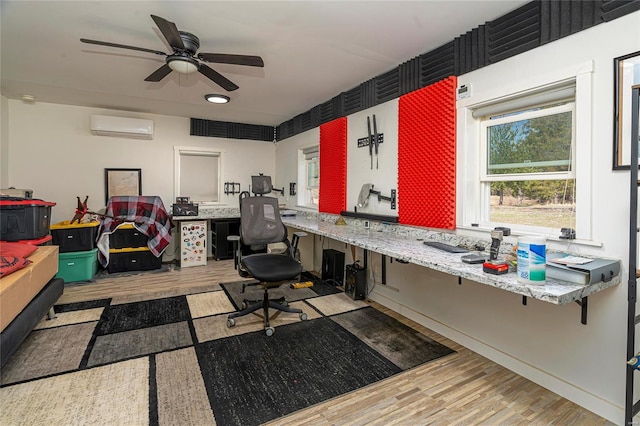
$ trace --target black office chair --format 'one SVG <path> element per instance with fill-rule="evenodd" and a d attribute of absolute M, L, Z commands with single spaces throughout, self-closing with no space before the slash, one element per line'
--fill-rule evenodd
<path fill-rule="evenodd" d="M 240 194 L 240 233 L 239 238 L 230 238 L 235 244 L 235 263 L 241 276 L 251 276 L 259 282 L 254 284 L 264 288 L 264 295 L 262 300 L 258 301 L 243 300 L 242 310 L 229 314 L 227 321 L 227 326 L 232 328 L 235 324 L 235 318 L 241 317 L 262 309 L 264 318 L 264 325 L 266 336 L 272 336 L 275 330 L 270 324 L 269 308 L 280 311 L 299 314 L 300 320 L 306 320 L 307 316 L 302 310 L 290 308 L 284 298 L 276 300 L 269 298 L 269 289 L 278 287 L 288 282 L 298 279 L 302 271 L 302 265 L 296 258 L 297 245 L 299 240 L 299 235 L 294 235 L 290 243 L 286 226 L 281 221 L 277 198 L 264 196 L 272 191 L 270 176 L 252 176 L 252 191 L 255 195 L 251 197 L 247 191 Z M 283 243 L 286 247 L 284 253 L 268 252 L 268 244 Z"/>

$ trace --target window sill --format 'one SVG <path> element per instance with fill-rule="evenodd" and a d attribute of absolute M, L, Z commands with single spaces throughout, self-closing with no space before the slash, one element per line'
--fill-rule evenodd
<path fill-rule="evenodd" d="M 594 247 L 600 248 L 603 246 L 602 242 L 591 240 L 577 239 L 571 240 L 565 239 L 561 239 L 557 236 L 553 236 L 545 235 L 547 241 L 555 243 L 571 245 Z M 493 228 L 469 226 L 457 226 L 456 230 L 460 235 L 487 237 L 489 235 Z M 535 234 L 534 232 L 523 232 L 516 230 L 512 232 L 510 237 L 506 237 L 507 240 L 512 239 L 515 245 L 518 236 L 525 236 Z M 538 235 L 543 235 L 539 233 Z"/>
<path fill-rule="evenodd" d="M 318 206 L 313 206 L 296 204 L 296 208 L 307 211 L 318 212 Z"/>

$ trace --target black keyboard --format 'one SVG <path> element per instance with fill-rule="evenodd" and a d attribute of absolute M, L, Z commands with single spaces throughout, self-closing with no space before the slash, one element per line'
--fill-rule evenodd
<path fill-rule="evenodd" d="M 424 241 L 424 244 L 431 247 L 452 253 L 466 253 L 470 251 L 467 249 L 440 242 L 432 241 Z"/>

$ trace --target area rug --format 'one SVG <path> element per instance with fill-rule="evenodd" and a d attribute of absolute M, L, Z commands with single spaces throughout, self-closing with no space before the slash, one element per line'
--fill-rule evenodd
<path fill-rule="evenodd" d="M 291 288 L 290 284 L 285 284 L 279 287 L 270 289 L 269 292 L 270 298 L 277 299 L 284 297 L 288 302 L 292 302 L 309 298 L 331 294 L 335 294 L 341 292 L 338 288 L 319 279 L 309 274 L 303 274 L 299 282 L 303 283 L 312 282 L 312 287 L 295 289 Z M 245 280 L 241 281 L 221 284 L 221 286 L 237 309 L 241 309 L 244 300 L 253 301 L 259 301 L 263 299 L 264 289 L 255 285 L 259 283 L 254 280 Z"/>
<path fill-rule="evenodd" d="M 226 327 L 226 314 L 237 309 L 231 297 L 239 283 L 221 284 L 224 290 L 129 303 L 116 303 L 110 299 L 56 306 L 57 318 L 40 324 L 1 371 L 0 403 L 3 425 L 24 424 L 187 424 L 258 425 L 357 389 L 454 352 L 361 301 L 354 301 L 335 288 L 284 289 L 286 297 L 299 298 L 290 305 L 304 309 L 310 319 L 302 322 L 296 314 L 278 313 L 271 321 L 277 332 L 269 338 L 265 335 L 261 319 L 257 314 L 239 318 L 235 327 Z"/>

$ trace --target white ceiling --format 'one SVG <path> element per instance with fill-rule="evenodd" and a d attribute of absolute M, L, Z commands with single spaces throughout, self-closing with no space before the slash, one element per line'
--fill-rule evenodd
<path fill-rule="evenodd" d="M 0 1 L 0 74 L 2 95 L 14 100 L 26 94 L 35 96 L 36 101 L 275 126 L 414 57 L 447 43 L 459 35 L 517 8 L 531 0 L 466 1 L 79 1 Z M 186 75 L 173 72 L 158 83 L 144 82 L 145 78 L 164 63 L 164 57 L 148 53 L 81 43 L 80 37 L 167 52 L 171 51 L 152 19 L 151 13 L 174 22 L 179 30 L 192 33 L 200 38 L 200 52 L 247 54 L 262 56 L 265 68 L 220 64 L 207 64 L 241 87 L 229 94 L 199 73 Z M 205 102 L 203 96 L 208 93 L 222 93 L 231 96 L 230 104 L 216 105 Z"/>

